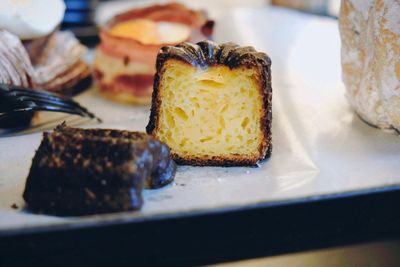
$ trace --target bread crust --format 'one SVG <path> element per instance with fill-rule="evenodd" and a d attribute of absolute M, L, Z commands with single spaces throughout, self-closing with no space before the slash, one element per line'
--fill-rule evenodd
<path fill-rule="evenodd" d="M 256 68 L 260 85 L 259 89 L 263 99 L 263 103 L 260 121 L 260 125 L 263 136 L 262 141 L 259 145 L 258 150 L 258 155 L 250 156 L 239 155 L 203 157 L 182 157 L 173 152 L 171 154 L 172 158 L 179 164 L 187 165 L 208 166 L 255 166 L 261 161 L 271 156 L 272 146 L 271 124 L 272 122 L 272 97 L 271 74 L 271 59 L 264 53 L 258 52 L 252 47 L 241 47 L 231 42 L 218 45 L 212 41 L 206 40 L 196 44 L 192 44 L 184 42 L 176 46 L 167 46 L 162 48 L 157 57 L 156 67 L 157 71 L 154 80 L 150 118 L 146 130 L 148 134 L 156 135 L 158 124 L 158 115 L 160 111 L 161 101 L 159 90 L 162 77 L 165 71 L 164 67 L 169 60 L 177 60 L 192 67 L 205 69 L 214 66 L 225 66 L 231 69 L 239 68 L 243 67 L 248 68 Z"/>
<path fill-rule="evenodd" d="M 342 75 L 347 97 L 354 110 L 361 119 L 369 124 L 386 131 L 396 133 L 400 132 L 400 16 L 400 0 L 368 1 L 342 0 L 339 19 L 339 26 L 341 41 L 341 53 Z"/>

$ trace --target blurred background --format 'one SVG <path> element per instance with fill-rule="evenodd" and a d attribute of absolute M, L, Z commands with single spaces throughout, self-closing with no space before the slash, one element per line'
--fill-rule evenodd
<path fill-rule="evenodd" d="M 388 241 L 354 245 L 342 247 L 270 257 L 259 259 L 254 259 L 237 262 L 224 263 L 216 266 L 249 266 L 253 267 L 257 266 L 294 266 L 298 267 L 327 266 L 400 266 L 400 241 Z M 71 29 L 78 37 L 82 42 L 89 46 L 94 46 L 98 43 L 97 25 L 100 25 L 115 14 L 134 6 L 151 4 L 157 2 L 162 3 L 169 2 L 165 0 L 152 1 L 134 0 L 122 0 L 115 1 L 107 0 L 65 0 L 67 8 L 62 27 L 64 29 Z M 268 5 L 273 5 L 288 8 L 318 16 L 337 18 L 340 5 L 340 0 L 210 0 L 177 0 L 174 2 L 182 2 L 197 8 L 203 8 L 207 7 L 210 13 L 211 17 L 216 18 L 229 8 L 236 8 L 242 6 L 258 7 Z"/>
<path fill-rule="evenodd" d="M 113 15 L 132 6 L 145 5 L 153 3 L 160 3 L 171 2 L 167 0 L 64 0 L 67 8 L 62 26 L 63 29 L 71 29 L 85 45 L 93 46 L 98 43 L 97 29 L 96 25 L 102 23 Z M 239 6 L 256 7 L 268 5 L 275 5 L 323 16 L 337 17 L 341 0 L 176 0 L 173 2 L 181 2 L 197 8 L 206 8 L 209 10 L 213 5 L 211 16 L 214 17 L 223 10 Z"/>

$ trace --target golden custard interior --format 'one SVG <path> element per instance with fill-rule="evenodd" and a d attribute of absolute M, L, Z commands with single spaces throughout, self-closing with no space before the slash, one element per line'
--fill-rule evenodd
<path fill-rule="evenodd" d="M 156 138 L 168 144 L 173 152 L 182 157 L 194 155 L 205 157 L 233 155 L 259 156 L 258 148 L 263 139 L 260 118 L 262 117 L 263 99 L 261 90 L 257 81 L 258 73 L 256 68 L 241 67 L 234 69 L 222 65 L 212 66 L 206 69 L 191 68 L 185 63 L 173 59 L 167 61 L 163 67 L 164 71 L 160 81 L 159 96 L 161 100 L 156 134 Z"/>

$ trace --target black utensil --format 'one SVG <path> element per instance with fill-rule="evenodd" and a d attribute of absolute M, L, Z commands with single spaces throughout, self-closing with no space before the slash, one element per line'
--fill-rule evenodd
<path fill-rule="evenodd" d="M 69 97 L 37 89 L 28 89 L 10 85 L 0 84 L 0 128 L 5 128 L 18 127 L 20 123 L 23 125 L 30 122 L 34 112 L 39 111 L 61 112 L 64 113 L 72 114 L 92 119 L 96 119 L 100 122 L 101 120 L 92 113 Z"/>

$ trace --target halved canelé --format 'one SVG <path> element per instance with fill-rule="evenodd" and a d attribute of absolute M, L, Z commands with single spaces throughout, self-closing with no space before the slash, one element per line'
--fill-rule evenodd
<path fill-rule="evenodd" d="M 254 166 L 260 161 L 270 156 L 271 150 L 272 91 L 271 84 L 271 60 L 265 53 L 257 52 L 253 47 L 241 47 L 232 43 L 217 44 L 210 41 L 203 41 L 196 44 L 182 43 L 176 46 L 169 46 L 162 48 L 157 58 L 157 71 L 155 77 L 150 120 L 146 131 L 170 147 L 173 159 L 179 164 L 221 166 Z"/>

